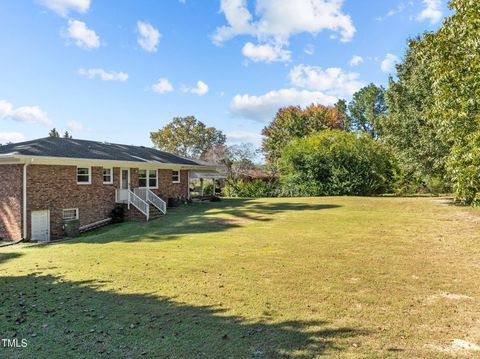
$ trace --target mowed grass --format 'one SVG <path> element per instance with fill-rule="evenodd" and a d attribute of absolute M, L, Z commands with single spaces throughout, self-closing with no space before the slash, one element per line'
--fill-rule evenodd
<path fill-rule="evenodd" d="M 77 239 L 49 245 L 28 245 L 0 248 L 0 338 L 27 338 L 28 346 L 22 349 L 0 348 L 0 358 L 311 358 L 325 356 L 340 358 L 437 358 L 461 355 L 474 357 L 480 353 L 451 346 L 454 338 L 480 344 L 480 214 L 478 210 L 453 206 L 446 199 L 424 198 L 379 198 L 326 197 L 312 198 L 239 200 L 231 199 L 216 203 L 195 203 L 171 210 L 166 217 L 147 223 L 126 223 L 109 227 Z"/>

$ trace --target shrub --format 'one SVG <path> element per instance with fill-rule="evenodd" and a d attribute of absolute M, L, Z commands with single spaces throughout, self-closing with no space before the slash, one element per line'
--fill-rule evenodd
<path fill-rule="evenodd" d="M 364 134 L 350 133 L 337 130 L 326 130 L 302 139 L 295 139 L 283 149 L 280 162 L 282 194 L 288 196 L 348 195 L 369 195 L 383 193 L 390 190 L 394 166 L 391 157 L 385 148 Z"/>
<path fill-rule="evenodd" d="M 111 212 L 110 216 L 112 219 L 112 223 L 119 223 L 124 222 L 125 213 L 124 212 L 124 208 L 121 206 L 116 206 Z"/>
<path fill-rule="evenodd" d="M 224 189 L 224 195 L 228 197 L 247 197 L 251 198 L 266 197 L 275 197 L 279 194 L 277 182 L 274 181 L 270 182 L 266 182 L 261 180 L 245 181 L 240 179 L 235 181 L 229 181 L 226 185 Z"/>

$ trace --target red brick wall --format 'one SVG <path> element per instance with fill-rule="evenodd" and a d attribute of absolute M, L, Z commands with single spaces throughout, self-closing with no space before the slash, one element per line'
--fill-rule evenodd
<path fill-rule="evenodd" d="M 115 206 L 115 188 L 119 186 L 119 169 L 115 167 L 113 184 L 103 184 L 103 167 L 91 167 L 91 184 L 77 185 L 76 166 L 29 165 L 28 170 L 27 192 L 28 206 L 27 216 L 28 220 L 29 238 L 31 234 L 30 222 L 31 218 L 31 211 L 40 210 L 50 210 L 51 230 L 52 238 L 63 236 L 63 209 L 79 208 L 80 225 L 84 225 L 92 223 L 109 217 L 111 211 Z"/>
<path fill-rule="evenodd" d="M 28 169 L 27 193 L 28 203 L 27 220 L 28 218 L 29 238 L 31 234 L 31 211 L 40 210 L 50 210 L 51 230 L 51 237 L 55 238 L 63 236 L 63 209 L 79 208 L 80 225 L 86 225 L 107 218 L 112 210 L 116 205 L 115 200 L 115 188 L 120 188 L 120 168 L 114 168 L 113 184 L 103 184 L 103 167 L 92 167 L 91 184 L 77 185 L 76 166 L 30 165 Z M 172 183 L 171 170 L 158 170 L 159 189 L 152 190 L 165 200 L 170 197 L 186 199 L 188 195 L 188 171 L 182 170 L 180 176 L 181 183 Z M 132 189 L 138 187 L 138 168 L 130 168 L 131 184 Z M 127 219 L 135 215 L 130 216 L 127 213 Z M 21 189 L 21 177 L 20 175 L 20 191 Z"/>
<path fill-rule="evenodd" d="M 0 165 L 0 238 L 11 240 L 20 240 L 22 237 L 22 212 L 23 190 L 23 165 Z"/>
<path fill-rule="evenodd" d="M 172 170 L 160 169 L 158 172 L 158 189 L 152 189 L 157 195 L 166 201 L 169 198 L 187 199 L 188 195 L 188 170 L 180 170 L 180 183 L 172 183 Z"/>

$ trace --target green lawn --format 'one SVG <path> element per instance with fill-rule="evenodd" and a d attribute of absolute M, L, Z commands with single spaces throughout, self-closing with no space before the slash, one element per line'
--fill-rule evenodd
<path fill-rule="evenodd" d="M 25 245 L 0 248 L 0 338 L 27 338 L 28 346 L 22 349 L 0 349 L 0 358 L 310 358 L 324 355 L 338 358 L 383 358 L 388 357 L 439 358 L 457 354 L 475 357 L 479 352 L 461 350 L 451 344 L 454 338 L 480 344 L 480 211 L 447 204 L 445 199 L 423 198 L 376 198 L 324 197 L 318 198 L 227 200 L 216 203 L 195 203 L 171 210 L 166 217 L 147 223 L 127 223 L 108 227 L 79 239 L 48 245 Z"/>

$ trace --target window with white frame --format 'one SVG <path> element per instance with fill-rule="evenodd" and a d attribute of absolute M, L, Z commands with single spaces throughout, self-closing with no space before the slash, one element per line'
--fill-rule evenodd
<path fill-rule="evenodd" d="M 152 188 L 157 188 L 157 184 L 158 180 L 157 175 L 157 171 L 155 170 L 150 170 L 148 171 L 149 181 L 149 187 Z"/>
<path fill-rule="evenodd" d="M 172 182 L 175 183 L 180 183 L 180 171 L 176 170 L 172 170 Z"/>
<path fill-rule="evenodd" d="M 73 220 L 79 219 L 79 213 L 78 208 L 73 208 L 71 209 L 64 209 L 63 212 L 63 219 L 64 221 Z"/>
<path fill-rule="evenodd" d="M 113 182 L 113 169 L 111 168 L 103 168 L 103 183 L 106 184 L 112 184 Z"/>
<path fill-rule="evenodd" d="M 91 171 L 89 167 L 77 167 L 77 183 L 80 184 L 90 184 L 91 182 Z"/>
<path fill-rule="evenodd" d="M 145 187 L 152 188 L 157 188 L 158 186 L 158 174 L 156 170 L 139 170 L 139 177 L 138 175 L 139 181 L 139 187 L 142 188 L 147 188 Z"/>

